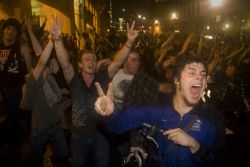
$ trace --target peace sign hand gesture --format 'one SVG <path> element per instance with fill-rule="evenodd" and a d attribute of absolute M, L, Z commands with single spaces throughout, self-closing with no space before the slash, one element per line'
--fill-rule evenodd
<path fill-rule="evenodd" d="M 97 82 L 96 81 L 95 85 L 97 89 L 99 96 L 96 101 L 95 104 L 95 109 L 97 113 L 103 116 L 107 116 L 111 115 L 114 111 L 114 104 L 112 100 L 113 94 L 113 88 L 111 83 L 110 83 L 108 88 L 107 95 L 105 95 L 99 83 Z"/>
<path fill-rule="evenodd" d="M 133 21 L 131 27 L 130 27 L 128 22 L 127 24 L 127 35 L 128 41 L 129 43 L 133 43 L 137 37 L 138 36 L 138 32 L 139 31 L 135 30 L 135 21 Z"/>

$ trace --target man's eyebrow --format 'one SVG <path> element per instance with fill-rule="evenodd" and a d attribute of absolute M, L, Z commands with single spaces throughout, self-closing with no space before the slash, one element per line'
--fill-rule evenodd
<path fill-rule="evenodd" d="M 187 68 L 190 70 L 197 70 L 195 68 L 189 67 Z"/>
<path fill-rule="evenodd" d="M 196 71 L 196 69 L 191 67 L 188 67 L 188 70 Z M 202 70 L 201 73 L 207 73 L 206 70 Z"/>

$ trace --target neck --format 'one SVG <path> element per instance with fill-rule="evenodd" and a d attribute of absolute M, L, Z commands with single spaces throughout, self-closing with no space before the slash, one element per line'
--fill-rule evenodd
<path fill-rule="evenodd" d="M 174 108 L 180 115 L 181 117 L 185 115 L 187 113 L 193 109 L 193 106 L 188 105 L 184 100 L 184 99 L 179 96 L 175 94 L 173 98 L 173 102 Z"/>
<path fill-rule="evenodd" d="M 91 83 L 93 82 L 95 74 L 94 76 L 94 74 L 90 74 L 82 72 L 82 77 L 88 87 L 90 87 Z"/>
<path fill-rule="evenodd" d="M 130 73 L 129 72 L 126 68 L 123 68 L 123 72 L 128 75 L 134 75 Z"/>
<path fill-rule="evenodd" d="M 11 45 L 15 43 L 15 40 L 11 40 L 3 39 L 3 42 L 5 46 L 7 46 Z"/>

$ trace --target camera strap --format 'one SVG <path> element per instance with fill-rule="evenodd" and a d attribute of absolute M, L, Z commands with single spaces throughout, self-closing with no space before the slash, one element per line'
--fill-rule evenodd
<path fill-rule="evenodd" d="M 193 124 L 199 117 L 198 115 L 194 115 L 190 120 L 182 129 L 182 130 L 186 132 L 191 128 Z M 166 154 L 168 154 L 174 147 L 175 146 L 176 146 L 172 141 L 165 153 Z"/>

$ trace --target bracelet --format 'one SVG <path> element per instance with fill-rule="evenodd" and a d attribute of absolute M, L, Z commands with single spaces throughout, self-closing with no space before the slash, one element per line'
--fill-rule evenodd
<path fill-rule="evenodd" d="M 128 46 L 126 42 L 125 45 L 127 48 L 131 48 L 133 46 Z"/>
<path fill-rule="evenodd" d="M 54 41 L 57 41 L 61 39 L 61 36 L 55 38 L 55 36 L 52 37 Z"/>

